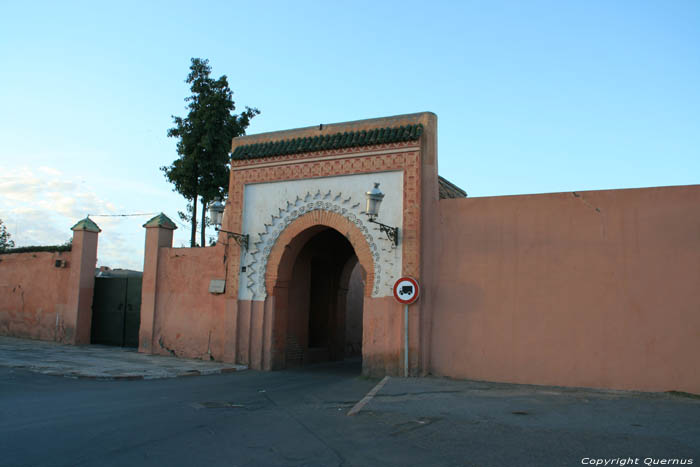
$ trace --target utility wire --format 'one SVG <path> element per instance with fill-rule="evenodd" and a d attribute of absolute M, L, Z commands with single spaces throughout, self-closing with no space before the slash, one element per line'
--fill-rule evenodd
<path fill-rule="evenodd" d="M 152 216 L 160 213 L 133 213 L 131 214 L 99 214 L 101 215 L 88 214 L 87 217 L 121 217 L 144 216 Z M 186 225 L 179 221 L 180 220 L 175 219 L 174 222 L 184 229 L 188 229 L 192 226 Z M 201 230 L 197 227 L 196 231 L 198 234 Z"/>
<path fill-rule="evenodd" d="M 122 217 L 141 216 L 145 216 L 156 215 L 160 213 L 133 213 L 131 214 L 99 214 L 101 215 L 88 214 L 87 217 Z"/>
<path fill-rule="evenodd" d="M 96 215 L 92 214 L 88 214 L 87 217 L 121 217 L 144 216 L 152 216 L 160 213 L 132 213 L 130 214 L 102 214 Z M 179 221 L 180 220 L 175 219 L 174 222 L 180 225 L 183 229 L 187 229 L 191 228 L 191 225 L 186 225 Z M 201 233 L 201 230 L 197 226 L 196 231 L 197 233 Z"/>

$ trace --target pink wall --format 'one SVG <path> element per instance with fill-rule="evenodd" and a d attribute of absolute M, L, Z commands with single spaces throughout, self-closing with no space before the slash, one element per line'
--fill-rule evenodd
<path fill-rule="evenodd" d="M 69 296 L 69 280 L 72 269 L 55 267 L 56 260 L 65 260 L 71 268 L 71 252 L 37 252 L 0 255 L 0 335 L 56 341 L 62 341 L 65 334 L 64 322 Z"/>
<path fill-rule="evenodd" d="M 399 375 L 401 371 L 402 353 L 402 308 L 393 297 L 369 297 L 365 296 L 363 308 L 363 344 L 362 355 L 363 375 L 370 376 Z"/>
<path fill-rule="evenodd" d="M 0 334 L 14 336 L 56 341 L 71 344 L 90 344 L 92 305 L 99 227 L 87 217 L 73 226 L 72 252 L 35 252 L 4 254 L 0 256 Z M 56 260 L 65 260 L 65 267 L 56 267 Z"/>
<path fill-rule="evenodd" d="M 431 293 L 432 322 L 430 367 L 433 374 L 482 380 L 551 385 L 612 388 L 651 391 L 675 390 L 700 393 L 700 374 L 697 370 L 697 357 L 700 353 L 700 185 L 689 186 L 445 200 L 439 202 L 440 223 L 433 268 L 435 288 Z"/>
<path fill-rule="evenodd" d="M 224 279 L 226 275 L 225 270 L 223 244 L 214 247 L 202 248 L 159 248 L 158 253 L 157 284 L 155 296 L 155 313 L 153 329 L 153 353 L 162 354 L 174 354 L 181 357 L 224 360 L 224 327 L 225 295 L 209 293 L 209 287 L 211 279 Z"/>
<path fill-rule="evenodd" d="M 139 353 L 167 354 L 191 358 L 211 359 L 245 364 L 255 369 L 272 369 L 272 356 L 265 352 L 266 344 L 272 341 L 271 328 L 274 318 L 272 301 L 237 301 L 238 244 L 220 236 L 217 246 L 204 248 L 172 248 L 172 239 L 175 226 L 163 213 L 144 224 L 146 231 L 141 311 L 141 324 L 139 332 Z M 221 294 L 209 292 L 211 280 L 226 280 L 225 292 Z"/>

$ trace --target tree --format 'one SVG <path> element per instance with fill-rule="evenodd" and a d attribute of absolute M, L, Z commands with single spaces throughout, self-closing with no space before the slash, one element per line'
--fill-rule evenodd
<path fill-rule="evenodd" d="M 175 126 L 167 131 L 168 137 L 178 138 L 177 148 L 178 158 L 169 166 L 160 167 L 166 177 L 174 186 L 174 190 L 184 196 L 191 204 L 192 209 L 191 222 L 191 247 L 196 246 L 197 208 L 198 198 L 202 203 L 201 226 L 201 245 L 205 246 L 206 210 L 208 203 L 225 195 L 229 177 L 231 141 L 233 138 L 244 134 L 252 118 L 260 113 L 257 109 L 248 107 L 239 115 L 233 114 L 235 107 L 233 93 L 229 87 L 226 74 L 217 79 L 210 78 L 211 69 L 206 59 L 192 58 L 189 73 L 185 82 L 191 85 L 192 95 L 184 99 L 188 103 L 189 115 L 184 118 L 172 116 Z"/>
<path fill-rule="evenodd" d="M 0 251 L 5 251 L 15 247 L 15 244 L 13 240 L 11 240 L 10 235 L 2 221 L 0 218 Z"/>

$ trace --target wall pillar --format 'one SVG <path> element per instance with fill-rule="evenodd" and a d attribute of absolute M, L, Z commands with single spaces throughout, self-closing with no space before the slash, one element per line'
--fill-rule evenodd
<path fill-rule="evenodd" d="M 252 301 L 251 312 L 249 324 L 250 325 L 249 364 L 251 369 L 259 370 L 263 369 L 264 339 L 264 322 L 265 302 L 261 301 Z"/>
<path fill-rule="evenodd" d="M 274 329 L 274 323 L 276 318 L 275 313 L 275 301 L 274 296 L 269 296 L 264 302 L 264 319 L 263 350 L 263 370 L 269 371 L 274 368 L 274 363 L 273 359 L 274 351 L 273 333 Z"/>
<path fill-rule="evenodd" d="M 252 305 L 254 302 L 246 300 L 238 302 L 238 308 L 236 328 L 237 329 L 236 350 L 236 364 L 250 365 L 250 353 Z"/>
<path fill-rule="evenodd" d="M 70 269 L 69 290 L 66 311 L 63 317 L 64 332 L 60 342 L 78 345 L 90 343 L 92 312 L 92 302 L 93 298 L 97 252 L 98 235 L 101 230 L 91 219 L 86 218 L 76 223 L 72 228 L 73 234 Z"/>
<path fill-rule="evenodd" d="M 224 323 L 224 346 L 223 361 L 226 362 L 236 363 L 238 358 L 237 346 L 238 322 L 238 301 L 236 297 L 227 297 L 225 305 Z M 227 287 L 228 292 L 229 287 Z"/>
<path fill-rule="evenodd" d="M 266 308 L 271 310 L 271 324 L 272 328 L 270 332 L 270 351 L 271 369 L 282 369 L 286 367 L 286 361 L 287 357 L 286 353 L 288 328 L 289 322 L 289 281 L 278 281 L 273 290 L 273 293 L 267 296 L 265 300 Z"/>
<path fill-rule="evenodd" d="M 154 334 L 156 319 L 157 280 L 159 264 L 159 250 L 164 247 L 172 248 L 173 230 L 178 227 L 162 212 L 142 226 L 146 228 L 143 277 L 142 282 L 141 313 L 139 336 L 139 346 L 138 351 L 142 353 L 153 353 L 154 343 Z"/>
<path fill-rule="evenodd" d="M 439 239 L 438 235 L 440 222 L 439 215 L 439 191 L 438 168 L 437 139 L 437 115 L 430 113 L 426 113 L 423 120 L 424 130 L 421 142 L 421 159 L 420 216 L 419 220 L 420 230 L 420 275 L 421 295 L 416 304 L 409 307 L 409 374 L 413 376 L 425 376 L 431 371 L 431 347 L 433 316 L 436 300 L 435 296 L 438 287 L 435 254 Z"/>

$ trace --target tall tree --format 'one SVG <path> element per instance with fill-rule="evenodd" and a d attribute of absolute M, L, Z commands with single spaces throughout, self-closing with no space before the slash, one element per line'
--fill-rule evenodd
<path fill-rule="evenodd" d="M 2 221 L 0 218 L 0 251 L 4 251 L 9 249 L 14 248 L 15 244 L 13 240 L 11 240 L 10 235 Z"/>
<path fill-rule="evenodd" d="M 186 118 L 172 116 L 175 126 L 167 131 L 168 136 L 178 138 L 177 148 L 178 158 L 169 166 L 160 167 L 166 177 L 174 186 L 174 190 L 184 196 L 192 205 L 190 246 L 196 246 L 197 206 L 199 200 L 202 206 L 201 223 L 201 245 L 205 246 L 206 212 L 207 205 L 215 199 L 222 198 L 226 191 L 229 177 L 231 140 L 235 137 L 245 134 L 251 118 L 260 113 L 257 109 L 248 107 L 239 115 L 234 114 L 235 105 L 226 75 L 214 80 L 211 76 L 211 68 L 207 59 L 191 58 L 190 71 L 185 82 L 191 85 L 192 95 L 185 98 L 189 112 Z"/>

